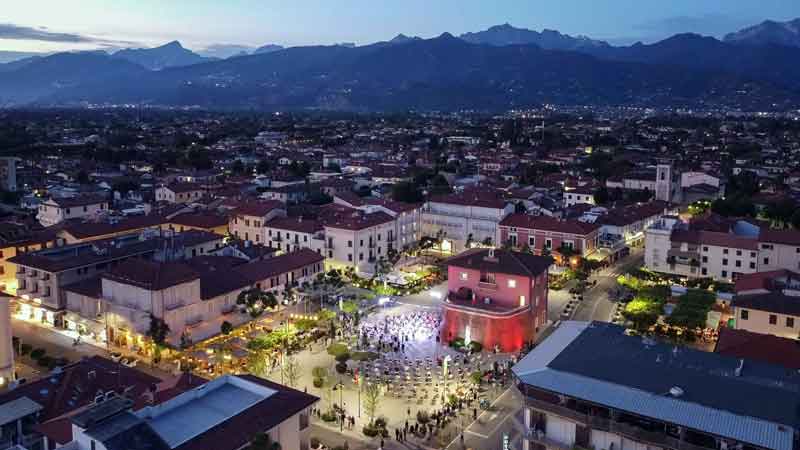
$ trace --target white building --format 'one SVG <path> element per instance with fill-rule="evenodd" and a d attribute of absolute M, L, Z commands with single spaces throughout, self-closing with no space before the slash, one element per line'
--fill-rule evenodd
<path fill-rule="evenodd" d="M 260 200 L 256 201 L 249 201 L 240 205 L 233 210 L 229 222 L 229 229 L 230 233 L 239 239 L 246 241 L 251 241 L 260 244 L 267 243 L 269 240 L 266 234 L 265 224 L 269 221 L 276 218 L 286 217 L 286 212 L 284 204 L 278 201 L 272 200 Z"/>
<path fill-rule="evenodd" d="M 109 203 L 107 199 L 101 196 L 95 195 L 85 195 L 81 196 L 57 198 L 50 198 L 41 203 L 38 208 L 37 220 L 45 227 L 54 225 L 70 219 L 85 219 L 95 217 L 100 214 L 106 213 L 109 208 Z"/>
<path fill-rule="evenodd" d="M 247 447 L 257 435 L 262 434 L 285 450 L 299 450 L 308 448 L 309 442 L 308 432 L 310 408 L 318 401 L 317 397 L 250 375 L 225 375 L 182 393 L 171 399 L 133 411 L 134 400 L 118 396 L 105 398 L 70 417 L 72 441 L 62 448 L 66 450 L 126 450 L 130 449 L 171 450 L 175 449 L 194 450 L 239 450 Z"/>
<path fill-rule="evenodd" d="M 424 206 L 422 212 L 422 236 L 442 237 L 441 251 L 445 253 L 459 253 L 467 247 L 467 242 L 482 243 L 482 242 L 493 243 L 498 233 L 498 224 L 508 215 L 514 212 L 514 205 L 501 197 L 488 192 L 469 191 L 463 193 L 432 197 Z"/>
<path fill-rule="evenodd" d="M 664 216 L 645 231 L 645 264 L 649 269 L 659 272 L 690 277 L 708 277 L 722 281 L 733 281 L 741 275 L 782 269 L 797 270 L 800 266 L 800 232 L 789 230 L 777 230 L 764 228 L 743 220 L 731 221 L 730 223 L 707 226 L 702 222 L 693 224 L 685 223 L 673 216 Z"/>

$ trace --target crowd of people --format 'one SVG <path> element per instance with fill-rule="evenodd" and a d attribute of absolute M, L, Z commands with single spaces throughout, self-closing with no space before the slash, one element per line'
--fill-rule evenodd
<path fill-rule="evenodd" d="M 361 323 L 358 331 L 359 341 L 362 346 L 372 347 L 380 353 L 393 352 L 405 352 L 407 344 L 414 341 L 421 341 L 429 339 L 438 339 L 438 331 L 442 320 L 440 312 L 422 311 L 416 311 L 397 315 L 385 316 L 377 320 Z"/>

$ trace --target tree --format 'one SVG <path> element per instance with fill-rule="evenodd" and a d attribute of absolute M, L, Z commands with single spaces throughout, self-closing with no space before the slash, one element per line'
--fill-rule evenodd
<path fill-rule="evenodd" d="M 147 335 L 156 345 L 163 346 L 170 331 L 170 328 L 166 322 L 162 319 L 155 316 L 151 314 L 149 327 Z"/>
<path fill-rule="evenodd" d="M 410 182 L 399 182 L 392 187 L 392 199 L 396 201 L 410 203 L 418 203 L 423 201 L 424 199 L 422 192 L 416 185 Z"/>
<path fill-rule="evenodd" d="M 366 413 L 369 418 L 369 424 L 372 425 L 378 410 L 380 395 L 380 387 L 375 383 L 368 383 L 364 391 L 364 408 Z"/>
<path fill-rule="evenodd" d="M 253 318 L 260 316 L 266 308 L 273 308 L 277 306 L 277 300 L 275 296 L 272 292 L 265 292 L 258 288 L 255 288 L 247 290 L 241 291 L 237 298 L 237 304 L 245 305 L 248 312 Z"/>
<path fill-rule="evenodd" d="M 610 196 L 608 190 L 605 186 L 601 186 L 595 190 L 594 195 L 595 202 L 600 205 L 603 205 L 609 202 Z"/>
<path fill-rule="evenodd" d="M 453 192 L 452 188 L 445 177 L 441 174 L 437 174 L 430 180 L 430 184 L 429 193 L 432 195 L 436 195 L 449 194 Z"/>
<path fill-rule="evenodd" d="M 220 330 L 222 334 L 227 336 L 228 335 L 233 331 L 233 326 L 230 322 L 226 321 L 223 321 L 220 327 Z"/>
<path fill-rule="evenodd" d="M 393 266 L 392 264 L 386 257 L 382 256 L 375 262 L 375 274 L 376 278 L 382 281 L 385 281 L 385 276 L 392 272 Z"/>
<path fill-rule="evenodd" d="M 283 376 L 290 387 L 295 387 L 300 377 L 301 372 L 300 365 L 298 361 L 294 357 L 287 354 L 284 358 L 283 364 L 281 369 Z"/>

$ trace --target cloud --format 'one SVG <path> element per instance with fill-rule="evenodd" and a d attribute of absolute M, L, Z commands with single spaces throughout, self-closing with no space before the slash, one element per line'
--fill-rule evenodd
<path fill-rule="evenodd" d="M 80 44 L 96 44 L 104 46 L 127 45 L 132 42 L 105 39 L 81 34 L 56 32 L 52 31 L 45 27 L 41 27 L 37 28 L 6 23 L 0 23 L 0 39 L 19 40 L 49 42 L 57 43 Z"/>

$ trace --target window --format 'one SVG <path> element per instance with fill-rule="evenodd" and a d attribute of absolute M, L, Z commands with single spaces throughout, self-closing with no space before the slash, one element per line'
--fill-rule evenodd
<path fill-rule="evenodd" d="M 707 246 L 704 246 L 703 248 L 703 252 L 708 252 L 709 250 Z"/>
<path fill-rule="evenodd" d="M 775 325 L 777 322 L 777 315 L 771 314 L 769 316 L 769 322 L 771 325 Z"/>
<path fill-rule="evenodd" d="M 520 307 L 522 307 L 526 306 L 526 299 L 524 295 L 521 295 L 519 298 L 519 303 Z"/>
<path fill-rule="evenodd" d="M 707 268 L 703 267 L 701 270 L 702 275 L 707 275 Z"/>
<path fill-rule="evenodd" d="M 723 254 L 727 255 L 729 252 L 727 248 L 723 249 Z"/>
<path fill-rule="evenodd" d="M 750 269 L 756 269 L 756 263 L 754 262 L 750 262 L 749 265 Z"/>
<path fill-rule="evenodd" d="M 508 282 L 508 287 L 511 288 L 516 288 L 517 285 L 516 280 L 512 279 L 509 279 Z"/>
<path fill-rule="evenodd" d="M 529 246 L 532 248 L 536 247 L 535 246 L 535 237 L 533 236 L 529 236 Z"/>
<path fill-rule="evenodd" d="M 546 239 L 545 242 L 545 248 L 547 249 L 551 249 L 552 247 L 552 240 L 550 239 Z"/>
<path fill-rule="evenodd" d="M 495 275 L 496 274 L 492 273 L 485 272 L 481 274 L 480 282 L 485 283 L 491 284 L 495 284 Z"/>
<path fill-rule="evenodd" d="M 723 278 L 727 278 L 728 274 L 726 270 L 722 270 L 724 271 L 721 271 L 721 277 Z"/>
<path fill-rule="evenodd" d="M 793 328 L 794 326 L 794 318 L 792 317 L 787 317 L 786 320 L 786 327 Z"/>
<path fill-rule="evenodd" d="M 706 256 L 702 256 L 702 261 L 703 263 L 707 263 L 708 261 L 708 257 Z"/>
<path fill-rule="evenodd" d="M 771 250 L 773 249 L 773 245 L 771 244 L 762 244 L 761 247 L 762 249 Z"/>
<path fill-rule="evenodd" d="M 363 261 L 364 257 L 363 259 L 363 253 L 359 253 L 359 261 Z"/>
<path fill-rule="evenodd" d="M 353 255 L 352 254 L 348 254 L 348 261 L 352 262 L 353 258 Z"/>
<path fill-rule="evenodd" d="M 459 276 L 462 281 L 464 281 L 468 280 L 468 273 L 466 272 L 461 272 Z"/>
<path fill-rule="evenodd" d="M 728 265 L 728 259 L 724 258 L 722 260 L 722 265 L 724 266 Z"/>
<path fill-rule="evenodd" d="M 741 320 L 748 320 L 749 316 L 749 312 L 750 311 L 742 309 L 740 315 Z"/>
<path fill-rule="evenodd" d="M 741 262 L 740 260 L 736 260 L 735 262 L 735 266 L 738 268 L 739 267 L 741 267 Z"/>
<path fill-rule="evenodd" d="M 348 240 L 348 247 L 352 248 L 353 246 L 353 242 L 352 240 Z"/>
<path fill-rule="evenodd" d="M 756 256 L 756 252 L 750 252 L 750 256 L 751 258 L 755 258 Z"/>
<path fill-rule="evenodd" d="M 769 265 L 769 259 L 770 258 L 766 257 L 764 258 L 763 259 L 763 264 L 765 265 Z"/>
<path fill-rule="evenodd" d="M 737 250 L 736 252 L 736 256 L 741 256 L 742 254 L 741 250 Z"/>

